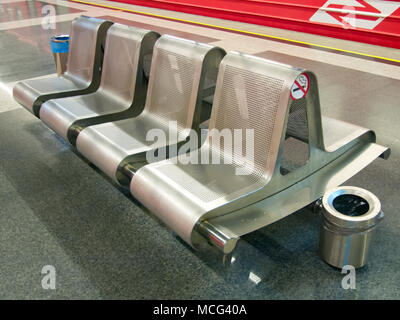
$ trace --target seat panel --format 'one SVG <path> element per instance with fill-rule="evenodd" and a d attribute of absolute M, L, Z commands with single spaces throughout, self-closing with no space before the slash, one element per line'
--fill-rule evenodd
<path fill-rule="evenodd" d="M 84 156 L 88 159 L 96 159 L 95 165 L 110 177 L 116 177 L 118 167 L 122 160 L 130 154 L 128 150 L 136 150 L 136 152 L 145 152 L 148 148 L 147 144 L 143 143 L 143 139 L 141 137 L 135 138 L 128 132 L 124 130 L 124 124 L 131 126 L 131 121 L 121 120 L 121 121 L 109 123 L 101 124 L 85 128 L 79 135 L 77 141 L 77 147 L 79 151 L 84 150 Z M 94 140 L 98 143 L 93 143 Z"/>
<path fill-rule="evenodd" d="M 161 141 L 146 140 L 147 133 L 152 130 L 161 130 L 165 136 L 169 144 L 175 144 L 182 140 L 175 134 L 170 135 L 169 128 L 166 128 L 164 123 L 145 112 L 137 117 L 113 122 L 96 125 L 85 128 L 79 135 L 77 141 L 77 148 L 89 159 L 95 159 L 95 164 L 103 171 L 111 177 L 115 177 L 119 165 L 126 157 L 136 155 L 138 159 L 146 160 L 146 152 L 165 146 L 165 142 Z"/>
<path fill-rule="evenodd" d="M 85 87 L 82 83 L 75 82 L 68 78 L 64 77 L 59 77 L 55 78 L 48 78 L 29 80 L 25 81 L 26 86 L 37 92 L 37 95 L 52 94 L 61 91 L 67 91 L 81 89 Z M 50 88 L 53 91 L 49 91 Z"/>
<path fill-rule="evenodd" d="M 215 151 L 209 150 L 209 164 L 200 163 L 201 152 L 208 153 L 203 150 L 197 150 L 193 151 L 189 154 L 180 155 L 180 156 L 161 163 L 147 166 L 145 170 L 151 169 L 153 171 L 157 171 L 156 175 L 160 178 L 171 181 L 175 180 L 180 187 L 175 189 L 181 191 L 177 198 L 188 197 L 188 201 L 193 201 L 195 204 L 200 202 L 202 207 L 212 207 L 217 206 L 243 194 L 256 190 L 264 185 L 265 181 L 260 180 L 256 173 L 245 175 L 238 175 L 236 170 L 239 166 L 225 163 L 219 154 L 215 154 Z M 220 164 L 212 164 L 212 158 L 219 159 Z M 191 158 L 197 158 L 198 160 L 195 164 L 190 163 Z"/>
<path fill-rule="evenodd" d="M 29 80 L 17 83 L 14 87 L 13 92 L 14 99 L 34 114 L 36 111 L 43 102 L 47 100 L 60 95 L 83 90 L 85 87 L 65 77 L 50 78 Z"/>
<path fill-rule="evenodd" d="M 16 84 L 13 89 L 13 95 L 16 101 L 33 114 L 38 117 L 40 108 L 43 102 L 56 98 L 60 98 L 94 92 L 98 87 L 100 83 L 100 67 L 102 60 L 101 46 L 104 45 L 106 32 L 113 22 L 82 16 L 74 19 L 71 25 L 71 40 L 66 73 L 59 77 L 55 77 L 22 81 Z"/>
<path fill-rule="evenodd" d="M 124 111 L 126 108 L 108 95 L 96 92 L 91 94 L 73 97 L 49 100 L 43 104 L 40 110 L 40 119 L 48 126 L 67 141 L 68 141 L 68 131 L 75 121 L 79 119 L 98 116 L 100 114 L 109 114 Z"/>

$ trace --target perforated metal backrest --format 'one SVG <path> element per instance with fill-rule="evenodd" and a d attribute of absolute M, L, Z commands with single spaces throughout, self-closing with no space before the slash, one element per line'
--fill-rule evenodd
<path fill-rule="evenodd" d="M 254 159 L 252 164 L 254 168 L 253 174 L 260 177 L 264 176 L 266 172 L 273 173 L 278 151 L 289 98 L 289 86 L 293 80 L 293 70 L 286 66 L 263 59 L 231 51 L 222 61 L 215 94 L 209 129 L 229 130 L 233 133 L 235 129 L 242 129 L 242 152 L 232 154 L 233 163 L 240 163 L 244 160 L 241 154 L 245 152 L 248 143 L 253 143 L 246 139 L 246 129 L 254 130 Z M 211 148 L 220 148 L 219 152 L 224 153 L 224 139 L 215 144 L 216 140 L 209 136 L 208 143 Z"/>
<path fill-rule="evenodd" d="M 301 99 L 295 100 L 291 102 L 287 127 L 286 135 L 293 137 L 305 142 L 309 142 L 309 134 L 307 114 L 307 102 L 305 97 Z"/>
<path fill-rule="evenodd" d="M 100 89 L 114 97 L 122 101 L 122 103 L 127 102 L 131 103 L 135 92 L 135 85 L 137 81 L 142 81 L 143 73 L 142 69 L 138 70 L 139 68 L 140 56 L 145 54 L 145 48 L 141 51 L 142 42 L 146 36 L 153 38 L 152 42 L 159 37 L 157 33 L 147 30 L 115 23 L 108 29 L 104 57 L 102 75 Z"/>
<path fill-rule="evenodd" d="M 104 36 L 107 29 L 112 23 L 105 20 L 84 16 L 73 19 L 71 30 L 69 52 L 66 74 L 67 75 L 77 79 L 77 80 L 89 82 L 92 78 L 94 70 L 100 66 L 101 59 L 96 59 L 96 49 L 101 45 L 101 41 Z"/>
<path fill-rule="evenodd" d="M 180 38 L 164 35 L 157 42 L 154 49 L 150 73 L 150 80 L 145 110 L 158 118 L 159 121 L 167 126 L 169 121 L 176 121 L 178 125 L 178 135 L 184 128 L 191 128 L 198 95 L 202 69 L 203 60 L 206 54 L 212 49 L 216 47 Z"/>

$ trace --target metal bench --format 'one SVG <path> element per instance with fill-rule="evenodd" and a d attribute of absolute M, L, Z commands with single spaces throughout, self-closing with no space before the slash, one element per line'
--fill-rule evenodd
<path fill-rule="evenodd" d="M 239 237 L 272 223 L 300 209 L 321 197 L 327 189 L 342 183 L 361 170 L 379 156 L 386 158 L 389 154 L 389 149 L 375 143 L 375 135 L 372 131 L 336 120 L 321 117 L 316 76 L 309 71 L 244 54 L 233 52 L 225 56 L 220 66 L 207 139 L 200 149 L 166 160 L 145 165 L 134 173 L 130 186 L 131 194 L 153 212 L 189 244 L 196 247 L 205 239 L 227 253 L 233 250 Z M 254 129 L 254 145 L 244 132 L 242 150 L 254 149 L 254 158 L 238 152 L 229 152 L 225 147 L 226 142 L 213 137 L 213 129 L 228 130 L 234 136 L 234 129 Z M 219 159 L 221 164 L 186 164 L 188 157 L 201 159 L 204 154 L 211 158 Z M 304 96 L 298 99 L 291 98 L 291 94 L 299 93 L 300 87 L 295 85 L 300 77 L 308 79 L 308 89 L 303 88 Z"/>
<path fill-rule="evenodd" d="M 146 163 L 146 153 L 152 151 L 157 152 L 165 149 L 167 154 L 170 149 L 187 140 L 191 128 L 198 129 L 201 117 L 203 98 L 211 94 L 214 87 L 220 62 L 226 52 L 217 47 L 166 35 L 163 35 L 155 44 L 150 72 L 146 104 L 142 113 L 138 116 L 133 118 L 91 126 L 82 130 L 78 136 L 76 144 L 78 151 L 110 177 L 122 185 L 129 186 L 132 174 L 139 167 Z M 158 129 L 165 133 L 168 141 L 146 141 L 146 133 L 151 129 Z M 177 127 L 174 135 L 169 133 L 169 123 L 172 121 L 176 121 Z"/>
<path fill-rule="evenodd" d="M 40 119 L 66 140 L 75 145 L 77 136 L 82 129 L 88 126 L 137 116 L 142 112 L 145 104 L 148 80 L 144 77 L 144 60 L 151 56 L 155 42 L 159 37 L 159 33 L 115 23 L 108 29 L 105 48 L 103 67 L 100 86 L 96 92 L 89 94 L 49 100 L 43 104 L 40 110 Z"/>
<path fill-rule="evenodd" d="M 96 91 L 100 83 L 102 56 L 107 30 L 112 24 L 112 22 L 90 17 L 82 16 L 72 20 L 70 47 L 66 72 L 59 77 L 55 77 L 22 81 L 15 85 L 13 91 L 13 95 L 16 101 L 36 116 L 39 117 L 39 111 L 42 104 L 46 101 L 52 99 L 90 93 Z"/>

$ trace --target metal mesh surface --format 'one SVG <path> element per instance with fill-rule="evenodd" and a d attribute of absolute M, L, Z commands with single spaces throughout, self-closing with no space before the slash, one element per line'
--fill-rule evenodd
<path fill-rule="evenodd" d="M 235 142 L 235 129 L 240 129 L 239 133 L 242 139 L 241 148 L 225 150 L 225 138 L 216 139 L 209 134 L 209 145 L 203 146 L 200 152 L 207 152 L 209 157 L 209 164 L 203 164 L 197 165 L 169 164 L 158 167 L 157 171 L 171 180 L 179 182 L 179 188 L 191 194 L 203 202 L 208 203 L 229 196 L 237 197 L 246 192 L 262 187 L 265 183 L 265 175 L 271 160 L 270 154 L 272 146 L 272 137 L 274 130 L 277 113 L 284 83 L 283 80 L 256 73 L 227 64 L 223 71 L 222 84 L 214 98 L 214 109 L 209 123 L 216 123 L 209 130 L 216 129 L 227 132 L 233 136 L 233 146 Z M 254 148 L 254 159 L 245 158 L 247 147 Z M 246 130 L 252 130 L 255 141 L 247 139 Z M 249 169 L 248 174 L 238 174 L 237 168 Z M 213 156 L 218 157 L 220 164 L 213 164 L 212 160 Z"/>
<path fill-rule="evenodd" d="M 292 101 L 290 108 L 286 135 L 292 137 L 296 138 L 305 142 L 308 142 L 309 133 L 307 116 L 306 103 L 307 103 L 305 98 L 301 99 Z"/>
<path fill-rule="evenodd" d="M 72 29 L 70 46 L 69 50 L 70 54 L 68 61 L 67 69 L 68 73 L 72 75 L 87 81 L 91 80 L 94 61 L 94 57 L 97 38 L 97 30 L 90 26 L 86 26 L 85 23 L 90 23 L 79 19 L 81 20 L 74 21 L 72 25 Z"/>
<path fill-rule="evenodd" d="M 286 139 L 283 146 L 283 151 L 281 161 L 281 173 L 284 175 L 304 165 L 309 158 L 309 147 L 308 143 L 309 139 L 309 134 L 306 105 L 307 107 L 307 100 L 304 98 L 292 101 L 289 112 L 286 135 Z"/>
<path fill-rule="evenodd" d="M 226 194 L 226 190 L 218 185 L 225 181 L 218 179 L 216 172 L 222 168 L 215 168 L 219 165 L 209 165 L 206 167 L 201 165 L 191 166 L 190 175 L 186 174 L 186 168 L 181 165 L 167 164 L 159 168 L 158 170 L 162 171 L 162 175 L 174 181 L 179 181 L 179 187 L 190 193 L 199 199 L 205 202 L 210 202 L 222 197 Z M 232 171 L 231 174 L 235 174 Z"/>
<path fill-rule="evenodd" d="M 252 72 L 235 66 L 227 65 L 223 77 L 223 84 L 216 102 L 218 107 L 215 117 L 216 117 L 215 128 L 219 130 L 227 129 L 232 132 L 236 129 L 242 130 L 242 148 L 241 152 L 234 151 L 233 153 L 228 155 L 224 152 L 224 157 L 231 156 L 233 164 L 244 162 L 243 154 L 251 141 L 247 141 L 246 130 L 253 130 L 254 134 L 254 174 L 261 177 L 268 168 L 269 163 L 272 139 L 280 97 L 284 81 L 261 74 Z M 224 142 L 220 141 L 220 150 L 224 150 Z M 213 150 L 216 146 L 213 138 L 212 142 Z"/>
<path fill-rule="evenodd" d="M 114 25 L 109 29 L 106 44 L 103 68 L 103 73 L 101 86 L 104 90 L 121 99 L 124 101 L 128 101 L 132 100 L 133 94 L 133 88 L 135 84 L 140 50 L 140 36 L 132 36 L 132 33 L 137 31 L 128 29 L 128 27 L 116 25 Z"/>
<path fill-rule="evenodd" d="M 197 90 L 194 90 L 198 84 L 199 79 L 195 79 L 196 75 L 196 71 L 201 65 L 201 61 L 185 56 L 158 47 L 155 59 L 152 63 L 156 68 L 152 75 L 154 76 L 153 82 L 150 86 L 150 91 L 148 94 L 149 99 L 145 109 L 161 120 L 167 129 L 169 121 L 176 121 L 178 125 L 178 133 L 185 128 L 191 128 L 191 123 L 189 115 L 194 112 L 197 94 Z M 197 74 L 197 78 L 201 77 Z"/>

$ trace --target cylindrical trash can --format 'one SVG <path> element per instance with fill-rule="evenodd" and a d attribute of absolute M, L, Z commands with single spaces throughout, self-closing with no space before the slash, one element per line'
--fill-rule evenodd
<path fill-rule="evenodd" d="M 65 72 L 66 70 L 68 55 L 70 36 L 68 35 L 59 35 L 51 37 L 50 42 L 57 69 L 57 72 L 58 76 L 59 76 Z"/>
<path fill-rule="evenodd" d="M 380 201 L 375 195 L 368 191 L 357 187 L 345 186 L 341 186 L 328 191 L 323 197 L 321 210 L 322 222 L 320 231 L 319 248 L 320 257 L 326 262 L 334 267 L 341 268 L 346 265 L 350 265 L 356 268 L 366 265 L 368 252 L 373 232 L 376 226 L 383 218 Z"/>

